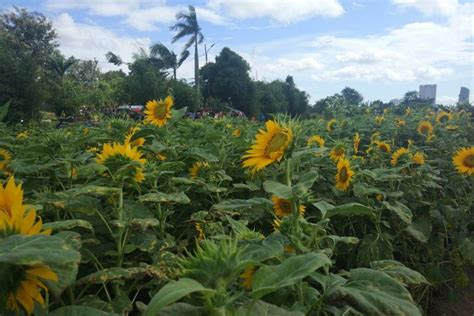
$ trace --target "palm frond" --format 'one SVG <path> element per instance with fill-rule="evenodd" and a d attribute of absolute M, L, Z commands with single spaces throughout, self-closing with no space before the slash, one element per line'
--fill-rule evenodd
<path fill-rule="evenodd" d="M 185 60 L 190 56 L 190 54 L 189 50 L 185 49 L 187 50 L 183 50 L 177 63 L 177 67 L 180 67 Z"/>

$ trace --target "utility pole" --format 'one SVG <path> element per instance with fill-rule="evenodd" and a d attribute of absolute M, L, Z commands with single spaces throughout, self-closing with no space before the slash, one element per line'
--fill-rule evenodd
<path fill-rule="evenodd" d="M 208 53 L 215 44 L 214 42 L 209 48 L 208 50 L 206 44 L 205 45 L 205 62 L 207 65 L 208 61 Z"/>

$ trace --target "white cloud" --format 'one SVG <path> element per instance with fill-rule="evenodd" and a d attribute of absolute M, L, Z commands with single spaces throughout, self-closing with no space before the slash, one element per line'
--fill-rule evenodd
<path fill-rule="evenodd" d="M 75 22 L 69 14 L 63 13 L 53 20 L 53 24 L 59 35 L 58 39 L 62 53 L 68 56 L 72 55 L 81 59 L 88 60 L 96 58 L 99 62 L 100 67 L 104 70 L 117 69 L 115 66 L 106 62 L 105 55 L 109 50 L 117 54 L 126 62 L 131 61 L 134 52 L 138 51 L 138 47 L 149 47 L 151 42 L 149 38 L 136 38 L 121 36 L 107 29 L 100 26 L 79 23 Z"/>
<path fill-rule="evenodd" d="M 440 104 L 449 105 L 453 105 L 457 103 L 458 102 L 458 98 L 457 97 L 445 96 L 444 96 L 437 97 L 436 102 L 436 103 Z"/>
<path fill-rule="evenodd" d="M 125 15 L 138 9 L 140 0 L 122 0 L 118 1 L 112 0 L 66 0 L 48 0 L 46 3 L 46 8 L 53 10 L 88 10 L 90 14 L 105 16 L 110 16 Z"/>
<path fill-rule="evenodd" d="M 169 6 L 163 5 L 161 6 L 155 6 L 151 8 L 137 10 L 133 11 L 128 14 L 126 19 L 126 23 L 140 31 L 154 31 L 158 30 L 157 24 L 165 25 L 169 25 L 176 21 L 175 17 L 178 12 L 184 9 L 184 7 L 176 6 Z"/>
<path fill-rule="evenodd" d="M 402 8 L 414 8 L 418 10 L 424 14 L 429 16 L 434 15 L 450 16 L 456 13 L 457 9 L 459 6 L 458 0 L 391 0 L 394 4 Z"/>
<path fill-rule="evenodd" d="M 217 11 L 234 18 L 243 19 L 268 17 L 277 22 L 287 24 L 296 22 L 316 16 L 331 17 L 338 17 L 344 13 L 344 9 L 338 0 L 208 0 L 207 4 L 210 9 Z"/>

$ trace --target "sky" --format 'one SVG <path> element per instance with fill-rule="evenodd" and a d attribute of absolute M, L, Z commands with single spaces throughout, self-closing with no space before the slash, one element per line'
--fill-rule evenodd
<path fill-rule="evenodd" d="M 169 28 L 175 21 L 176 13 L 187 9 L 188 4 L 196 7 L 198 20 L 205 38 L 200 48 L 200 65 L 205 63 L 204 44 L 210 48 L 207 59 L 211 62 L 224 47 L 229 47 L 247 60 L 251 67 L 250 76 L 254 79 L 270 81 L 291 75 L 298 87 L 309 94 L 312 102 L 339 92 L 347 86 L 357 89 L 368 100 L 381 100 L 387 102 L 395 98 L 401 98 L 406 91 L 418 90 L 419 84 L 437 84 L 437 103 L 450 104 L 457 102 L 460 86 L 471 89 L 471 103 L 474 97 L 474 2 L 457 0 L 201 0 L 197 1 L 163 0 L 1 0 L 0 10 L 10 10 L 15 6 L 40 12 L 51 19 L 58 34 L 58 40 L 62 54 L 86 60 L 96 58 L 103 72 L 119 68 L 105 61 L 105 52 L 111 51 L 119 55 L 125 61 L 130 61 L 140 47 L 147 48 L 153 43 L 160 42 L 170 47 L 179 54 L 185 42 L 170 43 L 174 34 Z M 193 76 L 193 58 L 189 58 L 178 71 L 178 77 L 191 80 Z"/>

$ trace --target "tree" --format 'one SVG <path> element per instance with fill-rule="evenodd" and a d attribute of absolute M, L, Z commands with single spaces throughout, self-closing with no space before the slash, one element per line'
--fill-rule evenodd
<path fill-rule="evenodd" d="M 350 105 L 358 105 L 363 101 L 363 97 L 358 91 L 354 89 L 349 87 L 345 87 L 341 92 L 342 95 L 346 103 Z"/>
<path fill-rule="evenodd" d="M 0 16 L 0 73 L 9 75 L 0 76 L 0 105 L 11 99 L 12 100 L 7 120 L 13 121 L 23 119 L 27 120 L 38 117 L 39 109 L 48 100 L 50 82 L 51 78 L 48 67 L 50 63 L 50 58 L 57 49 L 56 34 L 52 27 L 52 23 L 42 15 L 36 12 L 29 12 L 24 9 L 16 9 Z"/>
<path fill-rule="evenodd" d="M 189 36 L 188 42 L 186 42 L 183 52 L 187 50 L 194 44 L 194 59 L 195 85 L 197 97 L 197 104 L 199 107 L 200 99 L 200 92 L 199 69 L 199 65 L 198 44 L 202 43 L 204 39 L 201 29 L 198 23 L 195 9 L 192 5 L 188 7 L 189 12 L 179 12 L 176 16 L 177 21 L 172 27 L 171 25 L 171 30 L 177 32 L 172 39 L 172 44 L 179 40 L 185 37 Z"/>
<path fill-rule="evenodd" d="M 216 58 L 215 63 L 209 63 L 201 68 L 201 74 L 204 82 L 203 93 L 204 97 L 208 100 L 215 97 L 224 103 L 228 103 L 231 107 L 241 111 L 251 116 L 256 115 L 258 111 L 255 107 L 255 88 L 249 75 L 250 65 L 239 55 L 225 46 Z"/>
<path fill-rule="evenodd" d="M 176 74 L 177 70 L 188 57 L 190 55 L 189 50 L 183 50 L 179 59 L 178 59 L 176 54 L 171 50 L 169 50 L 166 46 L 161 43 L 156 43 L 151 46 L 150 50 L 153 57 L 159 59 L 163 65 L 163 69 L 171 69 L 173 72 L 173 79 L 177 81 L 177 76 Z"/>
<path fill-rule="evenodd" d="M 309 99 L 308 95 L 303 91 L 297 89 L 292 76 L 287 76 L 285 82 L 284 91 L 287 101 L 287 112 L 292 116 L 302 115 L 306 113 L 309 107 L 308 99 Z"/>

